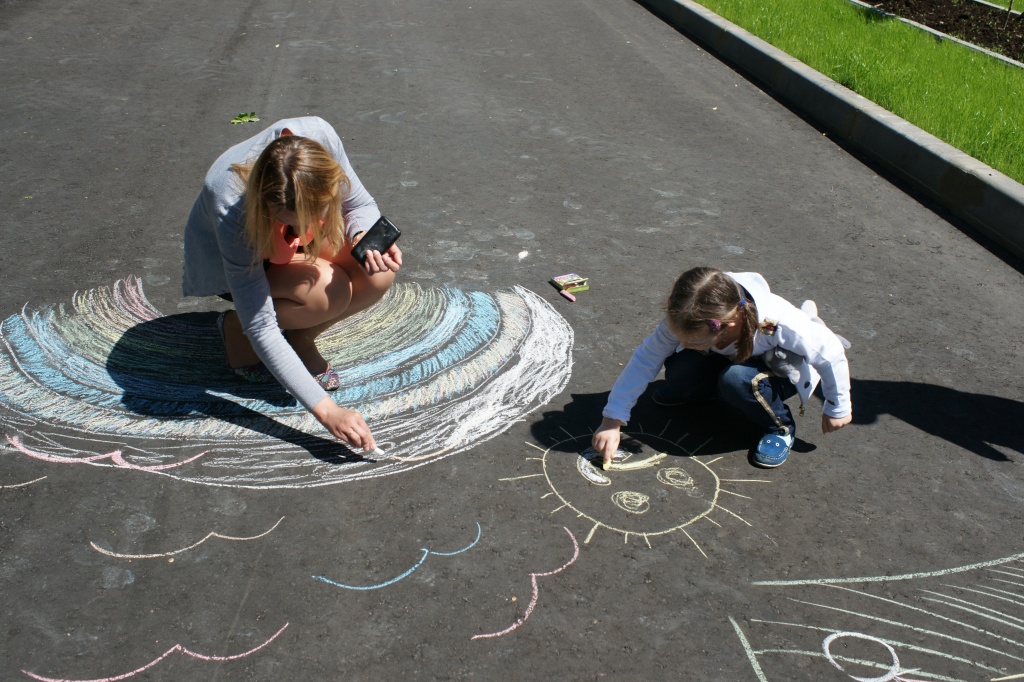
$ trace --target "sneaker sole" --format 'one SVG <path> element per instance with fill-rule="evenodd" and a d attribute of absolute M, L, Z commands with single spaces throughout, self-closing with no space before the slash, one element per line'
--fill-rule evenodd
<path fill-rule="evenodd" d="M 754 464 L 762 468 L 775 468 L 782 465 L 787 461 L 788 457 L 783 459 L 777 463 L 773 463 L 763 462 L 758 460 L 756 456 L 752 456 L 751 458 Z"/>

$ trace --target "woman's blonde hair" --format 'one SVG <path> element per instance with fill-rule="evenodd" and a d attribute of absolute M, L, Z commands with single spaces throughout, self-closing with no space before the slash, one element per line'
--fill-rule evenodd
<path fill-rule="evenodd" d="M 746 297 L 742 288 L 736 281 L 718 269 L 707 267 L 697 267 L 683 273 L 674 284 L 666 308 L 666 316 L 671 329 L 688 335 L 695 334 L 718 335 L 729 322 L 737 322 L 741 327 L 735 360 L 742 363 L 751 356 L 758 323 L 757 310 L 753 300 Z"/>
<path fill-rule="evenodd" d="M 295 229 L 304 243 L 307 229 L 311 229 L 312 237 L 308 244 L 303 243 L 303 251 L 307 261 L 315 260 L 325 245 L 337 253 L 345 243 L 344 221 L 342 215 L 342 203 L 350 188 L 350 182 L 340 165 L 322 145 L 311 139 L 290 134 L 277 138 L 267 146 L 251 166 L 234 163 L 232 167 L 246 185 L 244 204 L 245 218 L 244 229 L 248 244 L 254 251 L 254 265 L 272 254 L 274 246 L 273 210 L 295 211 L 299 219 Z"/>

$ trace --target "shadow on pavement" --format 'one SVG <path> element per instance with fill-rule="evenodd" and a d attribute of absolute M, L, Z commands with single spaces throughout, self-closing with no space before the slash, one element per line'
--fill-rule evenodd
<path fill-rule="evenodd" d="M 888 414 L 924 432 L 994 461 L 1013 461 L 992 445 L 997 445 L 1024 454 L 1024 404 L 1000 397 L 968 393 L 940 386 L 911 382 L 852 379 L 851 385 L 854 407 L 854 421 L 848 428 L 859 428 L 877 422 L 880 415 Z M 681 440 L 682 447 L 690 448 L 706 441 L 695 454 L 708 455 L 750 450 L 760 436 L 757 430 L 710 402 L 685 407 L 667 408 L 656 405 L 649 399 L 653 382 L 633 410 L 631 422 L 624 430 L 633 437 L 656 449 L 659 442 Z M 589 445 L 590 435 L 600 424 L 602 410 L 607 402 L 608 392 L 571 395 L 572 400 L 560 411 L 547 411 L 532 427 L 534 437 L 546 447 L 563 452 L 578 452 Z M 815 445 L 801 439 L 798 435 L 793 451 L 806 453 L 816 449 Z M 807 408 L 808 414 L 818 409 L 813 401 Z"/>
<path fill-rule="evenodd" d="M 674 454 L 682 455 L 688 452 L 703 455 L 730 453 L 749 450 L 759 437 L 757 430 L 737 420 L 713 403 L 699 402 L 687 407 L 668 408 L 657 405 L 650 400 L 650 394 L 656 383 L 652 383 L 633 409 L 631 421 L 623 430 L 629 437 L 623 439 L 623 449 L 630 450 L 632 441 L 638 441 L 654 449 L 664 449 L 666 441 L 679 444 L 680 450 Z M 587 394 L 571 394 L 572 401 L 560 411 L 544 412 L 541 420 L 533 424 L 532 431 L 538 442 L 555 451 L 578 453 L 590 445 L 591 434 L 600 424 L 602 410 L 607 402 L 608 392 Z"/>
<path fill-rule="evenodd" d="M 1024 404 L 1013 400 L 987 395 L 970 393 L 935 385 L 911 382 L 852 379 L 851 383 L 854 405 L 854 425 L 873 424 L 881 414 L 889 414 L 929 434 L 945 440 L 980 456 L 996 461 L 1013 461 L 992 445 L 998 445 L 1024 454 Z"/>
<path fill-rule="evenodd" d="M 132 413 L 163 420 L 183 422 L 182 436 L 188 436 L 187 422 L 190 418 L 211 417 L 232 425 L 292 444 L 307 451 L 314 457 L 327 463 L 340 464 L 367 460 L 337 440 L 307 433 L 296 429 L 244 404 L 259 399 L 271 407 L 290 412 L 301 409 L 297 403 L 276 381 L 265 384 L 249 384 L 225 367 L 223 346 L 215 325 L 215 313 L 186 313 L 162 317 L 133 325 L 117 340 L 108 357 L 106 369 L 112 380 L 122 389 L 121 404 Z M 228 396 L 239 398 L 237 403 Z"/>

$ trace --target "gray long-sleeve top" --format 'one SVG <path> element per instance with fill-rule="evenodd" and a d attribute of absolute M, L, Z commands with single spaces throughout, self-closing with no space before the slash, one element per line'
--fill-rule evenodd
<path fill-rule="evenodd" d="M 282 120 L 224 152 L 210 168 L 189 216 L 184 235 L 183 293 L 187 296 L 219 295 L 230 292 L 243 328 L 259 358 L 289 393 L 309 411 L 327 395 L 306 369 L 278 327 L 268 282 L 262 263 L 262 256 L 254 253 L 247 243 L 244 232 L 244 184 L 231 166 L 235 163 L 252 164 L 269 143 L 281 135 L 286 128 L 295 135 L 309 138 L 321 143 L 340 164 L 350 182 L 350 189 L 342 204 L 345 230 L 349 238 L 370 228 L 381 215 L 374 199 L 362 185 L 346 155 L 340 138 L 330 125 L 317 116 Z"/>

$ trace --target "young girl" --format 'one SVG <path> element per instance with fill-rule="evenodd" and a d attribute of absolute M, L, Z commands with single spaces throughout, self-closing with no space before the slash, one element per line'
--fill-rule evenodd
<path fill-rule="evenodd" d="M 753 452 L 754 462 L 769 468 L 785 462 L 795 438 L 795 423 L 785 400 L 798 393 L 805 402 L 821 379 L 825 400 L 822 419 L 822 433 L 830 433 L 852 422 L 849 370 L 842 341 L 825 326 L 811 319 L 814 315 L 812 301 L 802 311 L 770 291 L 767 282 L 758 273 L 727 273 L 703 266 L 681 274 L 668 299 L 666 317 L 638 348 L 612 388 L 600 427 L 591 442 L 608 464 L 620 443 L 620 428 L 627 422 L 635 402 L 664 365 L 666 385 L 654 394 L 656 404 L 676 405 L 713 396 L 765 432 Z M 766 353 L 779 348 L 789 351 L 800 377 L 796 386 L 788 379 L 771 373 L 764 359 Z"/>
<path fill-rule="evenodd" d="M 234 302 L 235 310 L 221 314 L 217 321 L 225 346 L 227 365 L 248 381 L 277 380 L 336 437 L 364 450 L 376 447 L 373 437 L 361 414 L 341 408 L 324 391 L 338 389 L 341 379 L 316 348 L 315 338 L 333 324 L 378 302 L 390 287 L 403 260 L 399 247 L 370 252 L 364 265 L 355 261 L 349 250 L 381 215 L 374 200 L 359 181 L 333 128 L 316 116 L 283 120 L 225 151 L 210 169 L 185 227 L 183 292 L 187 296 L 219 295 Z"/>

